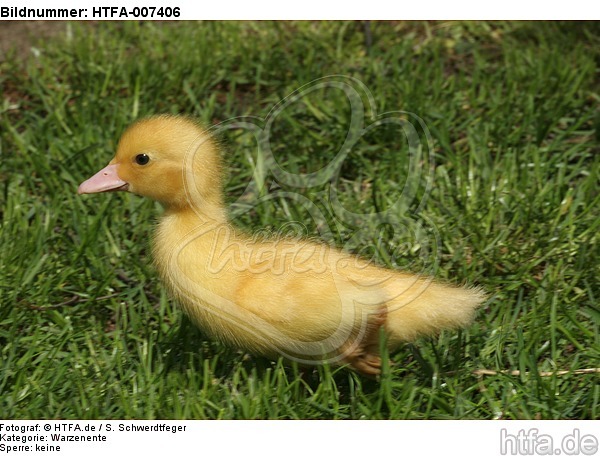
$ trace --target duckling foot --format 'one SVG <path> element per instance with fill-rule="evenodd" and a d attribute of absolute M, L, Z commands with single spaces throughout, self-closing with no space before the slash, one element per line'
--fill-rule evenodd
<path fill-rule="evenodd" d="M 371 353 L 364 353 L 353 359 L 350 363 L 353 369 L 364 375 L 369 376 L 378 376 L 381 372 L 381 359 L 379 355 Z"/>
<path fill-rule="evenodd" d="M 367 376 L 378 376 L 381 372 L 381 358 L 379 354 L 379 330 L 385 323 L 387 315 L 387 308 L 382 308 L 370 316 L 367 325 L 367 329 L 364 337 L 359 345 L 354 347 L 345 353 L 344 360 L 354 369 L 360 373 Z"/>

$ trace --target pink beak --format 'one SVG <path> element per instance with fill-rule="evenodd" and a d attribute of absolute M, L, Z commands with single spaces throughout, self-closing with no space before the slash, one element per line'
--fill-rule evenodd
<path fill-rule="evenodd" d="M 128 183 L 120 179 L 117 173 L 118 164 L 110 164 L 104 168 L 87 180 L 80 184 L 78 191 L 79 194 L 84 194 L 115 191 L 124 191 L 128 190 Z"/>

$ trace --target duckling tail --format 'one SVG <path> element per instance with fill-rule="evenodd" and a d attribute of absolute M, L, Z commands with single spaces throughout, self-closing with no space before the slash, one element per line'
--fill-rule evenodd
<path fill-rule="evenodd" d="M 405 280 L 403 286 L 398 287 L 396 296 L 388 304 L 387 320 L 385 325 L 388 335 L 388 341 L 391 346 L 410 341 L 420 336 L 433 335 L 438 333 L 442 330 L 466 326 L 472 321 L 476 310 L 486 300 L 486 295 L 480 288 L 463 288 L 437 283 L 425 278 L 419 278 L 407 287 Z"/>

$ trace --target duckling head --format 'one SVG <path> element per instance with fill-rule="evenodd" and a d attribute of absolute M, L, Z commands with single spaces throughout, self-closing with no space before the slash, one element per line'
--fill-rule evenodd
<path fill-rule="evenodd" d="M 219 152 L 209 135 L 194 122 L 186 118 L 173 116 L 158 116 L 139 121 L 127 129 L 120 139 L 115 156 L 106 167 L 81 184 L 78 189 L 79 194 L 115 191 L 126 191 L 150 198 L 161 203 L 168 209 L 179 209 L 191 206 L 195 209 L 210 208 L 216 209 L 222 206 L 221 185 L 221 169 Z"/>

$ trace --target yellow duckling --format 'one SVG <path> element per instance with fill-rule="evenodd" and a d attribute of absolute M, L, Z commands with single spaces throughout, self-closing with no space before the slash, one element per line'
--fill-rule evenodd
<path fill-rule="evenodd" d="M 379 335 L 382 327 L 390 349 L 419 336 L 434 334 L 445 328 L 454 328 L 468 324 L 486 296 L 480 290 L 456 287 L 437 283 L 428 278 L 386 269 L 321 243 L 287 238 L 257 239 L 239 232 L 228 221 L 222 197 L 220 154 L 210 136 L 191 120 L 172 116 L 159 116 L 136 122 L 121 136 L 116 155 L 106 167 L 79 186 L 79 194 L 123 190 L 158 200 L 165 208 L 153 240 L 153 256 L 160 276 L 194 323 L 211 335 L 248 351 L 270 357 L 282 355 L 302 363 L 328 362 L 347 364 L 367 376 L 380 374 Z"/>

